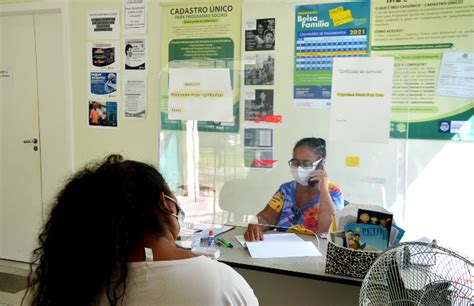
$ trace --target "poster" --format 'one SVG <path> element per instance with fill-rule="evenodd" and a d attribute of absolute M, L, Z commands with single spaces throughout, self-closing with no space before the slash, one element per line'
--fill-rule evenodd
<path fill-rule="evenodd" d="M 109 42 L 88 42 L 87 47 L 87 55 L 89 70 L 100 70 L 104 71 L 109 70 L 120 70 L 120 54 L 119 41 L 111 41 Z"/>
<path fill-rule="evenodd" d="M 368 57 L 364 58 L 335 58 L 333 64 L 332 91 L 332 105 L 330 113 L 330 138 L 335 141 L 350 142 L 385 143 L 389 142 L 393 73 L 394 61 L 393 57 Z"/>
<path fill-rule="evenodd" d="M 370 0 L 363 1 L 297 6 L 295 13 L 295 52 L 294 75 L 294 88 L 293 97 L 295 107 L 324 109 L 331 107 L 331 88 L 332 62 L 334 57 L 354 57 L 367 56 L 369 48 L 370 6 Z"/>
<path fill-rule="evenodd" d="M 474 6 L 472 0 L 464 1 L 412 0 L 408 2 L 393 2 L 389 3 L 374 1 L 372 9 L 374 28 L 372 35 L 372 56 L 392 56 L 396 57 L 394 77 L 391 127 L 391 137 L 405 139 L 462 140 L 474 140 L 474 102 L 472 98 L 446 95 L 438 95 L 437 91 L 444 54 L 456 51 L 465 54 L 474 52 L 474 22 Z M 451 129 L 451 125 L 464 127 Z"/>
<path fill-rule="evenodd" d="M 147 0 L 123 0 L 124 8 L 124 34 L 146 34 L 146 22 L 147 10 L 146 12 Z"/>
<path fill-rule="evenodd" d="M 275 18 L 268 18 L 266 19 L 249 20 L 246 22 L 245 33 L 245 51 L 252 51 L 271 50 L 275 50 L 275 46 L 276 36 L 275 38 L 276 31 Z"/>
<path fill-rule="evenodd" d="M 245 127 L 244 130 L 244 166 L 252 168 L 273 168 L 273 164 L 277 161 L 273 159 L 273 129 L 269 127 Z"/>
<path fill-rule="evenodd" d="M 245 85 L 273 85 L 274 83 L 275 60 L 274 55 L 258 54 L 249 54 L 251 55 L 246 55 L 244 65 L 244 81 Z"/>
<path fill-rule="evenodd" d="M 107 102 L 95 100 L 90 100 L 88 104 L 88 123 L 89 127 L 117 127 L 118 125 L 117 106 L 117 102 L 113 102 L 107 101 Z"/>
<path fill-rule="evenodd" d="M 146 74 L 142 73 L 125 73 L 123 82 L 124 86 L 123 93 L 124 91 L 124 117 L 127 118 L 145 119 L 147 114 L 147 79 Z"/>
<path fill-rule="evenodd" d="M 226 68 L 170 68 L 169 73 L 169 90 L 168 113 L 168 118 L 174 120 L 227 121 L 225 122 L 233 121 L 232 103 L 233 105 L 233 95 L 230 78 L 230 69 Z"/>
<path fill-rule="evenodd" d="M 265 120 L 266 117 L 273 115 L 274 103 L 274 93 L 273 89 L 250 89 L 245 92 L 245 104 L 244 119 L 248 121 L 256 121 Z"/>
<path fill-rule="evenodd" d="M 89 96 L 92 98 L 118 98 L 118 79 L 117 81 L 118 76 L 118 72 L 89 72 Z"/>
<path fill-rule="evenodd" d="M 185 129 L 185 122 L 180 120 L 171 120 L 168 116 L 168 68 L 226 68 L 231 70 L 231 84 L 233 92 L 233 103 L 232 108 L 233 118 L 231 122 L 211 121 L 198 121 L 198 131 L 225 132 L 237 132 L 239 128 L 239 100 L 240 78 L 239 73 L 240 67 L 241 11 L 241 2 L 234 0 L 216 1 L 196 4 L 168 3 L 162 3 L 163 32 L 161 33 L 163 50 L 161 59 L 163 70 L 160 74 L 161 96 L 161 128 L 167 130 L 180 130 Z"/>
<path fill-rule="evenodd" d="M 437 87 L 437 95 L 441 96 L 462 97 L 474 99 L 474 53 L 452 52 L 445 52 L 442 59 Z"/>
<path fill-rule="evenodd" d="M 125 60 L 124 59 L 125 70 L 145 70 L 146 68 L 147 51 L 146 48 L 146 38 L 126 38 L 124 42 L 124 46 Z"/>
<path fill-rule="evenodd" d="M 86 17 L 87 31 L 87 37 L 89 40 L 108 39 L 119 39 L 120 35 L 119 10 L 101 10 L 99 11 L 89 11 Z"/>

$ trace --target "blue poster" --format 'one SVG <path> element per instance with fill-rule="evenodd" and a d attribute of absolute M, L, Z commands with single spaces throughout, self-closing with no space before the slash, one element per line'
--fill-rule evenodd
<path fill-rule="evenodd" d="M 91 94 L 101 96 L 115 96 L 117 91 L 117 72 L 90 72 L 90 90 Z"/>
<path fill-rule="evenodd" d="M 369 0 L 324 4 L 297 6 L 295 13 L 295 52 L 294 75 L 294 91 L 293 96 L 296 107 L 317 108 L 329 108 L 331 104 L 332 62 L 334 57 L 346 57 L 367 56 L 369 50 L 370 4 Z"/>

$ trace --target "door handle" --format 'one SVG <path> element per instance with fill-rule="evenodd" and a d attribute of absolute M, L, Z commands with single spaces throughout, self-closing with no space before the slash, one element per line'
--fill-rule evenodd
<path fill-rule="evenodd" d="M 36 144 L 38 143 L 38 139 L 36 138 L 32 138 L 34 139 L 24 140 L 23 142 L 24 144 L 33 143 L 31 144 Z"/>

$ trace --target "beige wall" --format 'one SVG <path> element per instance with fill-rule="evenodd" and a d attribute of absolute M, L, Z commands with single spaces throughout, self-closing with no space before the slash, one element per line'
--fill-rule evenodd
<path fill-rule="evenodd" d="M 148 113 L 145 120 L 127 120 L 123 118 L 123 100 L 119 99 L 119 127 L 115 129 L 110 128 L 104 129 L 88 127 L 88 114 L 86 45 L 87 41 L 86 24 L 87 12 L 91 10 L 116 9 L 122 10 L 122 1 L 112 0 L 72 0 L 70 4 L 70 20 L 73 102 L 75 158 L 77 168 L 89 160 L 99 158 L 110 153 L 119 153 L 129 158 L 136 159 L 156 164 L 158 163 L 158 100 L 157 95 L 160 66 L 159 60 L 160 56 L 160 9 L 157 1 L 149 1 L 148 6 L 148 61 L 147 65 L 148 77 Z M 123 75 L 123 69 L 119 76 Z"/>
<path fill-rule="evenodd" d="M 458 239 L 445 229 L 452 227 L 463 233 L 469 233 L 469 219 L 473 212 L 469 193 L 472 183 L 472 157 L 474 150 L 474 143 L 459 143 L 444 141 L 412 140 L 406 141 L 392 139 L 388 145 L 352 143 L 328 143 L 328 167 L 331 179 L 342 186 L 347 199 L 353 202 L 379 204 L 396 213 L 399 221 L 408 229 L 407 235 L 411 240 L 427 234 L 437 239 L 439 243 L 472 254 L 472 245 L 466 245 L 462 236 Z M 235 206 L 249 214 L 258 212 L 280 184 L 290 179 L 286 161 L 290 158 L 292 146 L 298 138 L 308 136 L 328 137 L 329 110 L 296 110 L 292 104 L 291 95 L 294 28 L 294 3 L 308 3 L 302 0 L 243 0 L 243 23 L 250 19 L 276 17 L 276 50 L 272 53 L 276 55 L 275 104 L 275 114 L 283 114 L 283 123 L 274 127 L 274 158 L 282 162 L 271 171 L 251 170 L 242 166 L 243 150 L 241 143 L 231 146 L 231 141 L 242 139 L 243 129 L 239 131 L 240 138 L 230 134 L 200 133 L 201 148 L 208 146 L 213 152 L 208 162 L 210 170 L 207 181 L 202 177 L 202 183 L 213 186 L 219 193 L 223 184 L 232 179 L 245 179 L 251 188 L 234 188 L 237 194 L 252 194 L 250 201 L 236 201 Z M 73 107 L 73 134 L 75 165 L 79 167 L 88 161 L 113 152 L 121 153 L 130 158 L 142 160 L 157 164 L 159 152 L 159 129 L 158 96 L 161 47 L 161 13 L 159 3 L 167 0 L 148 0 L 148 112 L 146 120 L 124 120 L 121 114 L 123 110 L 122 101 L 119 101 L 120 120 L 118 129 L 92 129 L 87 127 L 87 116 L 86 15 L 88 10 L 121 9 L 122 0 L 69 0 L 70 45 Z M 345 157 L 350 155 L 361 156 L 361 166 L 357 168 L 345 167 Z M 460 217 L 444 219 L 447 203 L 449 203 L 448 213 L 464 212 Z M 33 2 L 17 0 L 0 0 L 0 4 L 10 3 Z M 420 216 L 429 221 L 420 226 Z M 216 168 L 216 161 L 227 163 Z M 241 100 L 241 118 L 244 104 Z M 238 157 L 232 159 L 231 153 Z"/>

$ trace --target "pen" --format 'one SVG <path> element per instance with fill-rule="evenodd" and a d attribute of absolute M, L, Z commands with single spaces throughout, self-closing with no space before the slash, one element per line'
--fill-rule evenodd
<path fill-rule="evenodd" d="M 233 248 L 233 247 L 232 243 L 229 242 L 220 237 L 218 237 L 217 236 L 216 241 L 225 247 L 230 248 L 228 247 L 232 248 Z"/>

